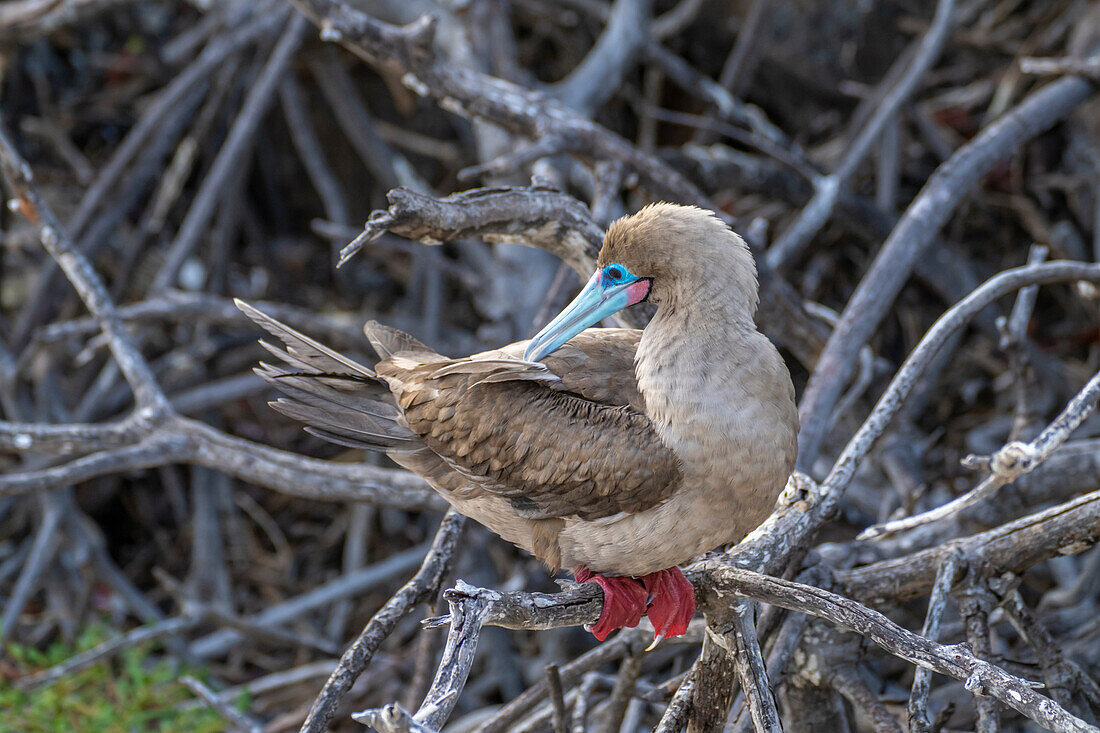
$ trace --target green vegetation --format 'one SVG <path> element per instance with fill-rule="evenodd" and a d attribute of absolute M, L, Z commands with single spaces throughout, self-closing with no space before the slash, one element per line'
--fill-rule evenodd
<path fill-rule="evenodd" d="M 9 683 L 13 673 L 22 676 L 54 665 L 105 640 L 110 635 L 101 626 L 87 630 L 74 644 L 56 643 L 44 651 L 15 644 L 6 645 L 0 658 L 0 733 L 130 733 L 143 731 L 202 733 L 218 733 L 227 729 L 225 721 L 208 707 L 178 710 L 179 704 L 194 697 L 186 687 L 176 680 L 185 673 L 170 662 L 150 655 L 156 645 L 144 645 L 127 649 L 116 656 L 78 673 L 64 677 L 53 685 L 26 692 L 17 689 Z"/>

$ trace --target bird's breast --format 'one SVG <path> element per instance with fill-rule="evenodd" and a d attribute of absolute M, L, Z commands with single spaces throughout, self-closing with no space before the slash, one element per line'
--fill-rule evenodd
<path fill-rule="evenodd" d="M 635 514 L 622 513 L 590 522 L 568 521 L 560 537 L 564 565 L 583 564 L 595 571 L 636 576 L 677 565 L 718 546 L 738 541 L 768 517 L 793 467 L 797 443 L 797 415 L 790 378 L 777 351 L 767 339 L 754 331 L 738 341 L 703 338 L 687 329 L 665 327 L 654 332 L 649 329 L 643 335 L 635 370 L 646 413 L 662 441 L 680 460 L 681 478 L 677 490 L 659 506 Z"/>
<path fill-rule="evenodd" d="M 693 392 L 671 390 L 663 393 L 678 414 L 692 414 L 692 420 L 671 420 L 657 425 L 663 442 L 674 448 L 683 474 L 678 488 L 665 502 L 646 511 L 632 514 L 622 513 L 591 522 L 568 521 L 559 539 L 564 566 L 584 565 L 597 572 L 637 576 L 685 563 L 694 557 L 722 545 L 737 542 L 761 523 L 771 513 L 793 465 L 794 432 L 776 427 L 779 415 L 772 415 L 756 401 L 742 402 L 737 409 L 719 409 Z"/>

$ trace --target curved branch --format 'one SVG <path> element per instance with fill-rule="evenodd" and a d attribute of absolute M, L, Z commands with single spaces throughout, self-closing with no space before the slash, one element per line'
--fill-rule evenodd
<path fill-rule="evenodd" d="M 338 665 L 326 682 L 313 704 L 301 728 L 301 733 L 319 733 L 326 730 L 337 706 L 373 657 L 380 645 L 393 631 L 397 624 L 417 606 L 438 592 L 440 585 L 451 569 L 457 544 L 465 524 L 465 518 L 452 509 L 447 514 L 440 525 L 433 543 L 418 572 L 375 614 L 356 640 L 344 653 Z"/>
<path fill-rule="evenodd" d="M 180 435 L 164 435 L 156 434 L 137 443 L 121 448 L 101 451 L 52 468 L 0 475 L 0 496 L 15 496 L 37 491 L 45 491 L 85 481 L 107 474 L 144 469 L 180 461 L 186 453 L 186 439 Z"/>
<path fill-rule="evenodd" d="M 922 373 L 926 370 L 945 341 L 996 299 L 1029 285 L 1071 281 L 1100 282 L 1100 265 L 1061 261 L 1026 266 L 1003 272 L 987 281 L 966 298 L 944 313 L 927 332 L 899 370 L 869 416 L 848 443 L 821 486 L 817 488 L 804 476 L 803 491 L 808 493 L 808 501 L 798 504 L 798 510 L 783 509 L 729 553 L 739 565 L 776 573 L 795 549 L 807 546 L 810 537 L 837 512 L 840 500 L 862 461 L 899 411 Z"/>
<path fill-rule="evenodd" d="M 1082 552 L 1100 541 L 1100 490 L 982 533 L 946 542 L 924 551 L 846 571 L 836 572 L 838 580 L 852 597 L 874 603 L 887 599 L 902 601 L 924 595 L 932 589 L 937 569 L 947 557 L 959 550 L 973 562 L 983 563 L 1000 571 L 1019 572 L 1043 560 L 1060 555 Z"/>
<path fill-rule="evenodd" d="M 30 167 L 21 157 L 8 138 L 6 131 L 0 128 L 0 170 L 14 196 L 15 208 L 37 227 L 41 243 L 65 273 L 88 309 L 98 321 L 119 368 L 133 390 L 137 407 L 151 411 L 150 415 L 167 411 L 168 403 L 146 362 L 132 341 L 103 283 L 85 256 L 75 248 L 68 234 L 52 211 L 44 202 L 34 183 Z"/>
<path fill-rule="evenodd" d="M 812 586 L 768 576 L 733 566 L 723 559 L 697 563 L 687 575 L 697 585 L 706 584 L 721 593 L 759 601 L 820 618 L 864 636 L 893 655 L 919 666 L 967 682 L 969 689 L 977 689 L 1051 730 L 1067 733 L 1094 733 L 1094 728 L 1033 689 L 1036 684 L 1017 677 L 992 664 L 977 657 L 963 645 L 942 645 L 924 638 L 897 625 L 881 614 L 845 597 Z M 477 598 L 481 623 L 509 628 L 546 628 L 551 621 L 565 625 L 596 622 L 598 615 L 599 589 L 582 587 L 547 598 L 520 592 L 503 593 L 465 586 L 450 593 L 450 598 Z M 1100 522 L 1093 520 L 1095 530 L 1100 533 Z M 531 616 L 531 607 L 537 608 L 537 619 Z"/>
<path fill-rule="evenodd" d="M 1017 441 L 1009 442 L 990 457 L 967 456 L 966 465 L 984 464 L 992 471 L 977 487 L 947 503 L 926 512 L 868 527 L 857 536 L 858 540 L 873 539 L 933 522 L 956 513 L 993 495 L 1001 488 L 1041 465 L 1096 408 L 1100 395 L 1100 373 L 1097 373 L 1071 401 L 1055 420 L 1032 441 L 1027 443 Z"/>
<path fill-rule="evenodd" d="M 1087 80 L 1068 76 L 1041 89 L 987 128 L 937 169 L 892 232 L 854 292 L 818 361 L 800 404 L 799 469 L 812 465 L 820 451 L 833 409 L 852 373 L 859 351 L 872 335 L 907 280 L 912 269 L 968 190 L 998 162 L 1025 142 L 1065 117 L 1091 94 L 1094 88 Z"/>
<path fill-rule="evenodd" d="M 367 501 L 409 510 L 445 508 L 446 504 L 421 478 L 405 471 L 380 468 L 360 463 L 340 463 L 308 458 L 232 436 L 193 419 L 172 415 L 148 431 L 149 424 L 132 417 L 97 434 L 88 426 L 52 426 L 34 436 L 42 442 L 38 445 L 65 445 L 64 431 L 74 427 L 74 439 L 87 438 L 82 446 L 106 446 L 110 440 L 137 435 L 145 436 L 136 443 L 117 448 L 103 449 L 60 466 L 0 476 L 0 496 L 22 495 L 34 491 L 44 491 L 114 473 L 179 463 L 200 465 L 284 494 L 324 501 Z M 15 432 L 4 437 L 19 449 L 23 438 L 32 434 Z"/>

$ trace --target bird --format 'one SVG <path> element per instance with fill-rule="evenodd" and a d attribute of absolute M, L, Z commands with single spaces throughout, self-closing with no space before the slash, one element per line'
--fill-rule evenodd
<path fill-rule="evenodd" d="M 532 339 L 461 358 L 446 358 L 408 334 L 372 321 L 363 328 L 379 359 L 373 367 L 351 360 L 238 300 L 239 308 L 284 345 L 261 344 L 284 363 L 260 363 L 256 372 L 283 392 L 270 406 L 307 426 L 305 430 L 340 445 L 382 451 L 399 465 L 423 477 L 453 508 L 540 559 L 552 573 L 569 567 L 577 581 L 597 583 L 604 593 L 601 617 L 587 629 L 600 641 L 617 629 L 635 626 L 647 615 L 654 627 L 654 641 L 684 634 L 696 609 L 694 588 L 679 566 L 706 552 L 741 540 L 769 516 L 793 469 L 797 450 L 798 419 L 791 376 L 779 352 L 753 322 L 759 298 L 755 261 L 745 242 L 712 212 L 691 206 L 656 202 L 608 226 L 593 274 L 573 301 Z M 646 301 L 656 308 L 645 329 L 596 327 L 618 311 Z"/>

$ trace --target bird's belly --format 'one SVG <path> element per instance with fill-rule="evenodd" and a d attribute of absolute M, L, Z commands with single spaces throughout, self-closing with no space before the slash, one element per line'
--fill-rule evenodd
<path fill-rule="evenodd" d="M 568 520 L 559 538 L 563 566 L 569 568 L 582 564 L 597 573 L 637 577 L 685 563 L 698 555 L 725 544 L 736 542 L 758 526 L 771 512 L 782 485 L 781 481 L 777 486 L 738 491 L 726 483 L 720 491 L 708 486 L 681 490 L 666 502 L 649 510 L 635 514 L 622 513 L 594 521 Z"/>
<path fill-rule="evenodd" d="M 482 494 L 472 498 L 457 498 L 453 494 L 440 493 L 462 514 L 486 527 L 502 538 L 528 552 L 537 556 L 531 522 L 516 515 L 506 500 L 489 494 Z"/>

